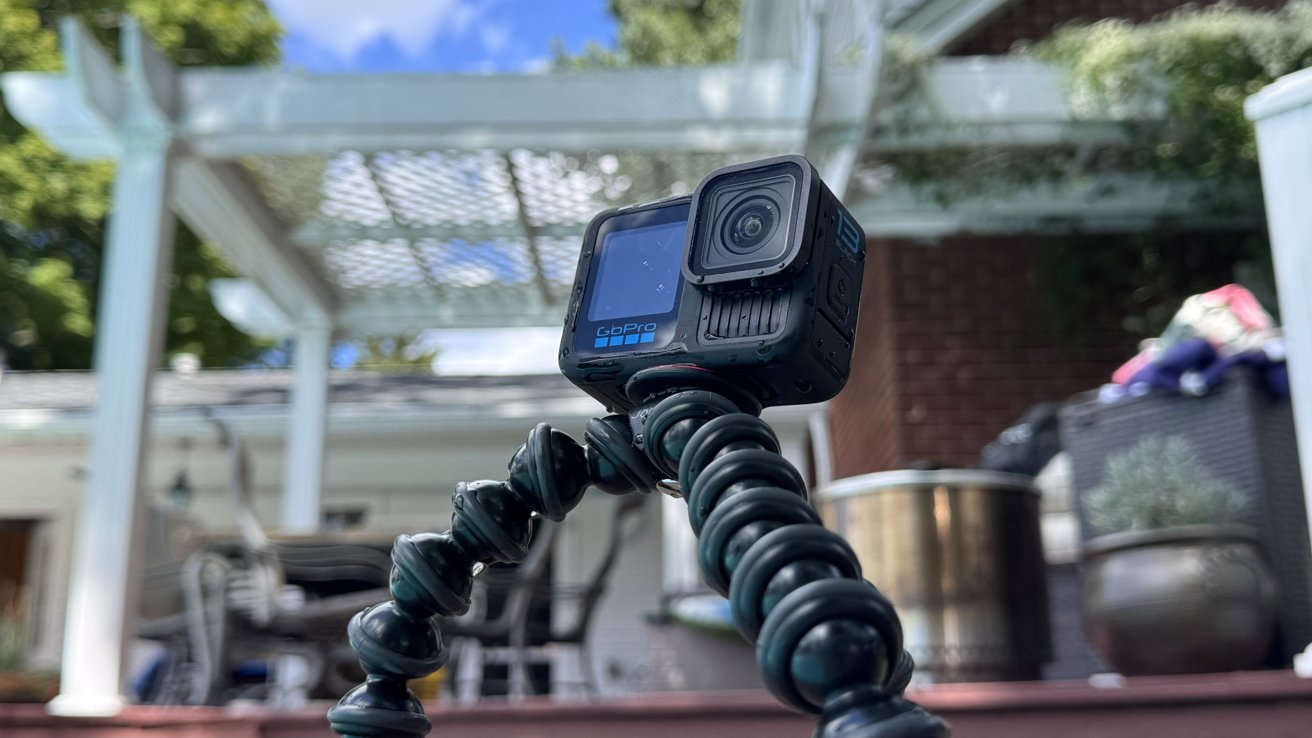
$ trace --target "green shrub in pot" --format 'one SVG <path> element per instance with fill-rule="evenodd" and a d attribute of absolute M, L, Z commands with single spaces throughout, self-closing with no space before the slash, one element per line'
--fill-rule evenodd
<path fill-rule="evenodd" d="M 1254 530 L 1240 524 L 1248 511 L 1247 499 L 1237 488 L 1211 474 L 1186 439 L 1151 435 L 1123 453 L 1109 455 L 1102 483 L 1084 497 L 1085 511 L 1092 526 L 1102 534 L 1085 546 L 1084 619 L 1090 640 L 1112 667 L 1126 675 L 1227 671 L 1257 667 L 1267 653 L 1275 626 L 1275 586 L 1261 558 Z"/>
<path fill-rule="evenodd" d="M 1101 534 L 1153 530 L 1181 526 L 1239 524 L 1244 518 L 1248 502 L 1235 486 L 1212 475 L 1202 464 L 1190 443 L 1180 436 L 1149 436 L 1127 451 L 1108 457 L 1102 483 L 1088 494 L 1085 503 L 1090 525 Z"/>

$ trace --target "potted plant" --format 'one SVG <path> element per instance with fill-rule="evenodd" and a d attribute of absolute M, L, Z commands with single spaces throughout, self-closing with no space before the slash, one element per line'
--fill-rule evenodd
<path fill-rule="evenodd" d="M 1113 668 L 1125 675 L 1192 673 L 1246 669 L 1259 665 L 1269 650 L 1275 627 L 1276 597 L 1274 581 L 1260 555 L 1256 532 L 1243 524 L 1249 503 L 1237 488 L 1210 474 L 1184 438 L 1150 436 L 1127 451 L 1107 457 L 1103 482 L 1084 499 L 1090 522 L 1100 534 L 1085 545 L 1084 623 L 1091 642 Z"/>

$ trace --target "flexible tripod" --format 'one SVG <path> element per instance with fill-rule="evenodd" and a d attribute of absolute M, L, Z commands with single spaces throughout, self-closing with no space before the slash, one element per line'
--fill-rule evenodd
<path fill-rule="evenodd" d="M 560 522 L 592 485 L 614 495 L 650 491 L 663 479 L 676 477 L 688 505 L 701 569 L 711 587 L 730 598 L 735 624 L 755 644 L 765 683 L 776 697 L 793 709 L 820 716 L 814 738 L 947 738 L 947 724 L 900 696 L 912 675 L 913 661 L 903 649 L 901 624 L 889 601 L 861 577 L 856 555 L 842 538 L 821 526 L 799 472 L 781 456 L 774 432 L 759 417 L 760 401 L 717 375 L 694 366 L 654 367 L 635 374 L 626 387 L 629 398 L 643 398 L 629 416 L 613 415 L 588 421 L 584 446 L 544 423 L 536 426 L 510 461 L 508 480 L 460 483 L 455 490 L 452 528 L 443 534 L 400 535 L 392 551 L 391 601 L 363 610 L 349 623 L 349 639 L 369 677 L 327 713 L 334 731 L 345 738 L 421 738 L 432 727 L 405 681 L 429 675 L 445 663 L 446 655 L 434 617 L 459 615 L 468 608 L 475 566 L 521 562 L 527 554 L 532 515 Z"/>

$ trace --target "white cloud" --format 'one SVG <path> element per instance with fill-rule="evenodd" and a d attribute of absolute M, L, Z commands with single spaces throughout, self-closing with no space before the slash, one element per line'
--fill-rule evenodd
<path fill-rule="evenodd" d="M 505 24 L 495 23 L 487 23 L 480 28 L 480 38 L 486 51 L 491 54 L 496 54 L 506 48 L 510 40 L 510 30 Z"/>
<path fill-rule="evenodd" d="M 521 72 L 528 74 L 543 74 L 549 72 L 553 65 L 554 59 L 550 56 L 541 56 L 528 59 L 521 67 Z"/>
<path fill-rule="evenodd" d="M 268 0 L 271 9 L 288 31 L 304 35 L 313 43 L 344 59 L 352 59 L 364 46 L 389 36 L 403 53 L 413 57 L 423 54 L 435 38 L 445 35 L 458 36 L 467 33 L 479 12 L 474 0 Z"/>

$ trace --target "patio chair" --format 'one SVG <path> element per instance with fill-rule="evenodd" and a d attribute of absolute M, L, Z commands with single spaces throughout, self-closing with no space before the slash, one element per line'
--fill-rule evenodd
<path fill-rule="evenodd" d="M 588 637 L 592 621 L 604 596 L 625 544 L 631 537 L 636 527 L 633 523 L 634 517 L 648 500 L 646 495 L 630 495 L 618 500 L 612 513 L 606 548 L 588 580 L 575 587 L 557 585 L 552 587 L 549 593 L 553 601 L 576 601 L 575 618 L 565 626 L 530 632 L 529 641 L 544 643 L 535 650 L 549 657 L 553 650 L 572 649 L 582 681 L 581 686 L 590 694 L 598 694 Z"/>
<path fill-rule="evenodd" d="M 552 663 L 563 649 L 573 649 L 584 687 L 590 693 L 597 692 L 588 647 L 588 636 L 592 620 L 605 592 L 628 535 L 630 517 L 645 503 L 645 496 L 631 496 L 617 500 L 610 523 L 606 548 L 587 580 L 579 586 L 546 585 L 550 552 L 559 531 L 559 524 L 541 520 L 532 541 L 529 554 L 504 583 L 480 578 L 476 579 L 475 603 L 469 615 L 444 621 L 441 632 L 452 640 L 455 657 L 457 698 L 467 702 L 482 694 L 485 668 L 491 664 L 505 664 L 508 668 L 507 696 L 516 700 L 534 692 L 528 669 L 534 664 Z M 572 621 L 562 627 L 549 626 L 530 617 L 534 606 L 543 604 L 544 599 L 549 602 L 571 601 L 576 603 L 576 614 Z M 505 603 L 495 618 L 478 620 L 478 615 L 486 613 L 486 602 L 499 586 L 504 588 Z"/>
<path fill-rule="evenodd" d="M 165 643 L 167 654 L 137 690 L 142 700 L 158 704 L 215 704 L 233 696 L 263 698 L 281 704 L 296 704 L 323 684 L 328 692 L 343 691 L 349 686 L 345 678 L 333 680 L 335 655 L 344 642 L 347 622 L 363 606 L 387 600 L 391 561 L 386 552 L 371 546 L 312 540 L 282 542 L 271 540 L 253 512 L 250 496 L 249 467 L 245 445 L 220 420 L 205 414 L 218 429 L 229 460 L 228 496 L 240 534 L 236 540 L 209 544 L 186 560 L 180 572 L 184 606 L 182 613 L 139 623 L 138 637 Z M 271 652 L 284 664 L 297 663 L 295 683 L 280 682 L 279 670 L 266 660 Z"/>
<path fill-rule="evenodd" d="M 527 624 L 537 592 L 546 580 L 551 551 L 560 523 L 539 519 L 533 533 L 528 554 L 522 563 L 512 569 L 489 569 L 476 578 L 470 609 L 465 615 L 444 619 L 440 627 L 442 635 L 451 641 L 456 669 L 456 691 L 460 701 L 470 701 L 482 695 L 485 668 L 490 663 L 506 663 L 509 669 L 507 695 L 513 698 L 523 697 L 530 690 L 526 652 Z M 495 617 L 490 617 L 490 602 L 494 594 L 504 594 L 504 603 Z M 508 645 L 497 648 L 502 641 Z"/>

